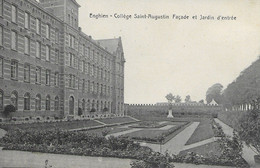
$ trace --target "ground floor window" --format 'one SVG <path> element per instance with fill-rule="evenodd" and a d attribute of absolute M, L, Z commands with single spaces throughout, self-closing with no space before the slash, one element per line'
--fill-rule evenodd
<path fill-rule="evenodd" d="M 24 97 L 24 110 L 30 110 L 30 94 L 28 93 L 26 93 Z"/>
<path fill-rule="evenodd" d="M 46 110 L 49 111 L 50 109 L 50 98 L 49 94 L 46 98 Z"/>
<path fill-rule="evenodd" d="M 41 96 L 39 95 L 36 96 L 35 105 L 35 109 L 37 110 L 41 110 Z"/>

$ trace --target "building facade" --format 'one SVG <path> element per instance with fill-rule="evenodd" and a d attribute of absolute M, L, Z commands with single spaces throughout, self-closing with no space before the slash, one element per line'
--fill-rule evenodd
<path fill-rule="evenodd" d="M 108 39 L 102 40 L 94 40 L 89 36 L 82 32 L 78 25 L 79 5 L 75 0 L 39 0 L 38 2 L 34 0 L 0 0 L 0 111 L 4 110 L 5 106 L 11 104 L 15 106 L 16 111 L 13 115 L 16 117 L 57 117 L 61 118 L 69 116 L 75 116 L 82 115 L 88 117 L 98 116 L 108 114 L 123 115 L 124 107 L 124 65 L 125 61 L 121 38 Z"/>

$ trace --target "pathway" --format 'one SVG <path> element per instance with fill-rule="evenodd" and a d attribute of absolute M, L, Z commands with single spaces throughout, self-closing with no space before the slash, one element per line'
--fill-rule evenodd
<path fill-rule="evenodd" d="M 243 148 L 243 152 L 242 157 L 247 161 L 250 166 L 250 167 L 255 168 L 259 168 L 260 166 L 260 165 L 256 164 L 254 160 L 254 155 L 256 155 L 256 153 L 249 147 L 245 145 L 247 144 L 243 143 L 244 147 Z M 233 137 L 233 128 L 232 128 L 224 123 L 220 120 L 218 119 L 214 119 L 216 122 L 220 124 L 225 134 L 231 137 Z"/>
<path fill-rule="evenodd" d="M 112 158 L 98 157 L 79 156 L 71 155 L 51 154 L 41 153 L 37 153 L 18 151 L 0 151 L 0 168 L 12 167 L 21 168 L 25 167 L 36 168 L 43 168 L 45 165 L 45 161 L 48 160 L 48 165 L 54 168 L 109 168 L 130 168 L 131 159 L 127 159 Z M 220 166 L 198 165 L 181 163 L 174 163 L 175 168 L 230 168 L 232 167 Z"/>
<path fill-rule="evenodd" d="M 180 151 L 182 151 L 185 145 L 185 144 L 191 136 L 199 124 L 199 122 L 195 122 L 193 123 L 178 134 L 166 143 L 162 145 L 158 144 L 145 143 L 141 143 L 141 145 L 150 147 L 151 148 L 155 151 L 165 153 L 167 150 L 169 154 L 179 154 Z"/>
<path fill-rule="evenodd" d="M 216 141 L 220 138 L 214 137 L 198 142 L 188 145 L 185 145 L 183 148 L 183 150 L 186 150 L 200 146 L 205 145 L 209 143 L 211 143 Z"/>

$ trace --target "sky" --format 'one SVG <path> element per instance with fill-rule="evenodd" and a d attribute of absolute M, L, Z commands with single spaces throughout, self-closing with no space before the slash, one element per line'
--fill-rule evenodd
<path fill-rule="evenodd" d="M 171 92 L 174 95 L 180 95 L 184 101 L 186 95 L 190 95 L 193 101 L 198 101 L 205 98 L 206 92 L 209 87 L 216 83 L 220 83 L 225 87 L 237 77 L 239 73 L 257 59 L 260 54 L 260 1 L 258 0 L 189 0 L 76 0 L 81 6 L 79 16 L 79 25 L 87 35 L 91 35 L 93 39 L 97 39 L 116 38 L 121 36 L 126 60 L 125 67 L 125 103 L 147 103 L 166 102 L 165 95 Z M 114 13 L 130 15 L 138 14 L 167 15 L 171 18 L 162 20 L 144 19 L 127 19 L 113 17 Z M 97 14 L 112 15 L 112 17 L 95 19 L 89 17 L 90 13 Z M 236 20 L 221 21 L 217 20 L 218 15 L 225 16 L 235 16 Z M 182 20 L 171 19 L 173 14 L 178 15 L 188 15 L 190 19 Z M 200 15 L 213 16 L 215 20 L 200 20 Z M 198 20 L 190 18 L 198 14 Z"/>

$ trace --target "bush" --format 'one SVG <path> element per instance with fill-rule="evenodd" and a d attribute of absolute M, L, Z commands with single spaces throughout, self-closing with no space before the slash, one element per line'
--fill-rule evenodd
<path fill-rule="evenodd" d="M 83 113 L 82 108 L 79 107 L 78 110 L 78 114 L 80 117 Z"/>
<path fill-rule="evenodd" d="M 260 153 L 260 121 L 259 123 L 260 114 L 259 116 L 260 110 L 258 109 L 253 109 L 244 115 L 240 120 L 240 127 L 238 132 L 241 139 L 241 140 L 245 141 L 245 142 L 248 146 L 252 145 L 257 151 L 259 155 Z"/>
<path fill-rule="evenodd" d="M 86 133 L 87 132 L 76 132 L 57 130 L 39 130 L 41 131 L 33 130 L 11 130 L 0 140 L 0 144 L 4 145 L 4 149 L 13 150 L 17 150 L 48 153 L 65 154 L 91 156 L 113 157 L 135 159 L 142 160 L 149 165 L 157 166 L 160 165 L 169 165 L 168 158 L 164 155 L 153 152 L 150 148 L 141 146 L 139 143 L 136 143 L 132 140 L 124 138 L 120 138 L 110 137 L 107 139 L 104 137 Z"/>
<path fill-rule="evenodd" d="M 16 108 L 12 105 L 6 105 L 4 109 L 3 113 L 6 117 L 10 116 L 11 113 L 16 111 Z"/>

